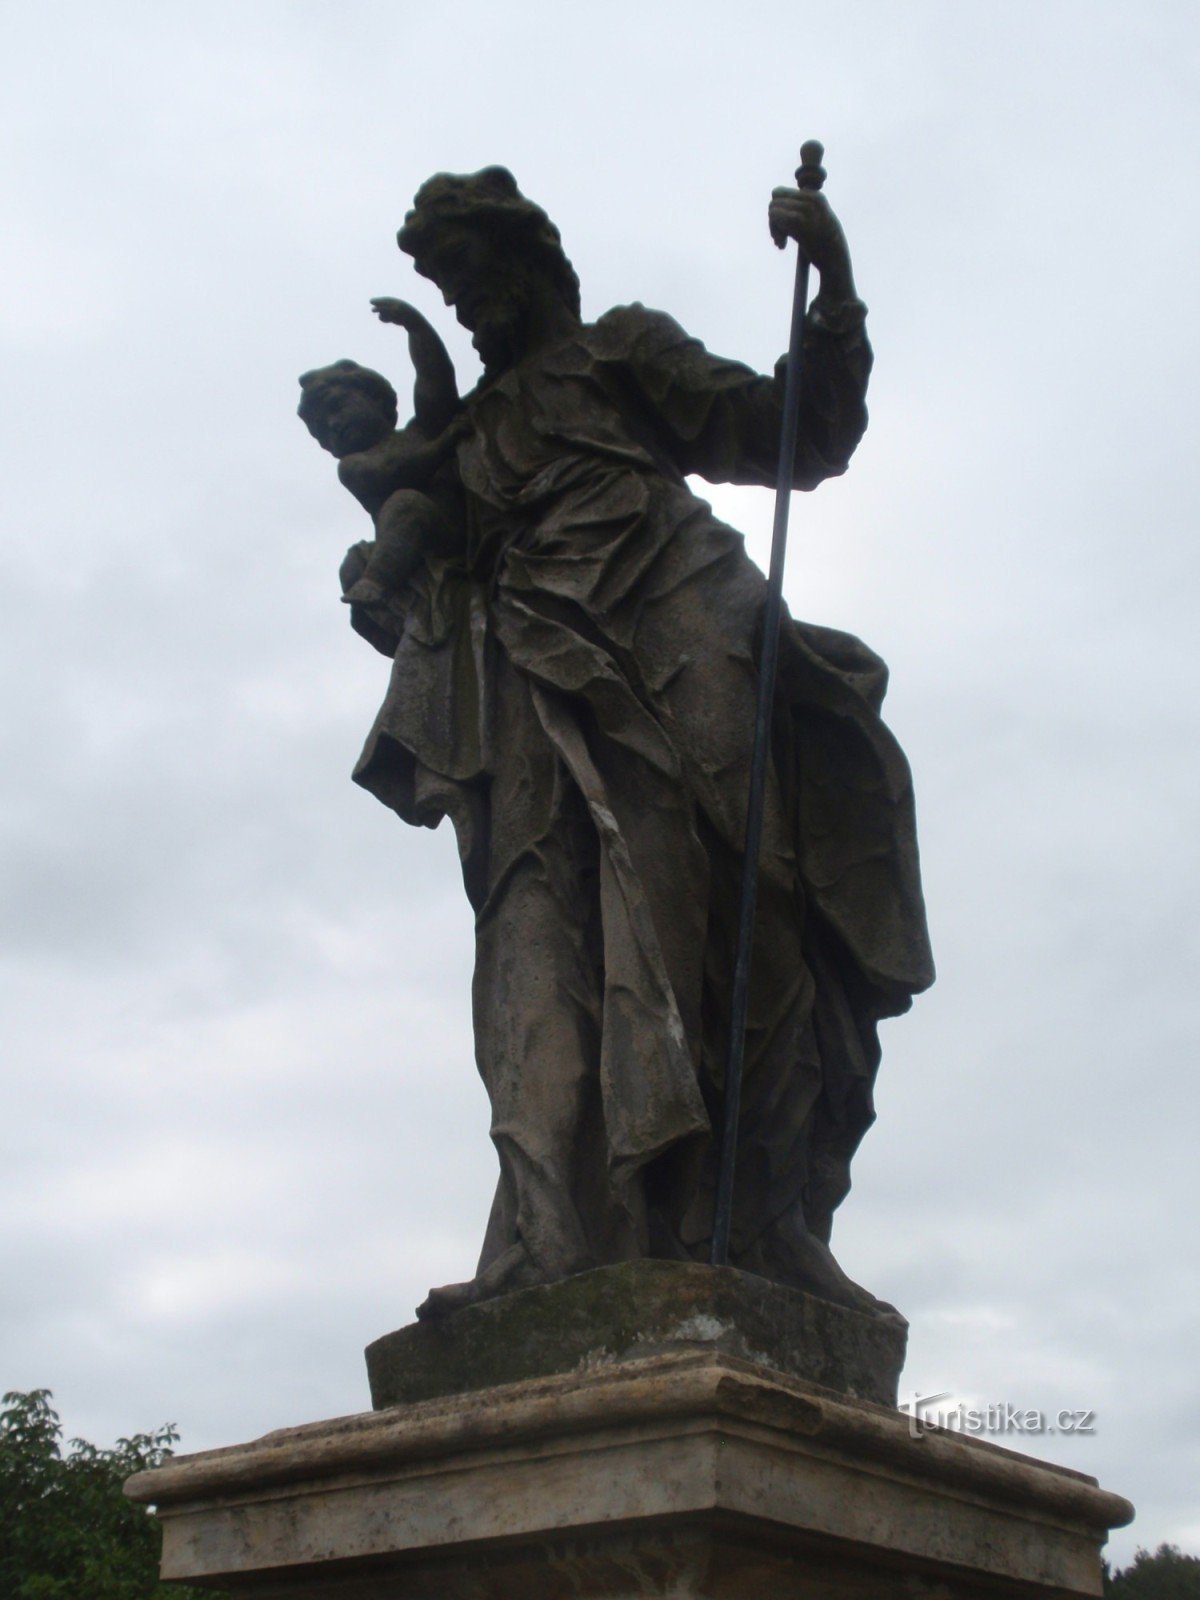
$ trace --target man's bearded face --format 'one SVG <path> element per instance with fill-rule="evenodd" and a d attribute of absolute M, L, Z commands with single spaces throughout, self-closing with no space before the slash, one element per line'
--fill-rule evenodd
<path fill-rule="evenodd" d="M 445 224 L 423 252 L 418 269 L 437 284 L 446 303 L 453 306 L 458 321 L 472 332 L 474 346 L 488 369 L 499 370 L 510 365 L 521 356 L 529 310 L 539 294 L 547 293 L 547 287 L 511 247 L 467 226 Z"/>

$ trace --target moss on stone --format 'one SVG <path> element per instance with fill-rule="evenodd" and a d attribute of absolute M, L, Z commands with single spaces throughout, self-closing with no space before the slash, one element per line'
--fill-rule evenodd
<path fill-rule="evenodd" d="M 899 1316 L 871 1316 L 825 1302 L 745 1273 L 695 1264 L 642 1260 L 602 1268 L 553 1284 L 524 1290 L 401 1329 L 374 1342 L 365 1353 L 375 1409 L 627 1360 L 671 1349 L 712 1348 L 840 1392 L 894 1405 L 906 1340 L 906 1326 Z"/>

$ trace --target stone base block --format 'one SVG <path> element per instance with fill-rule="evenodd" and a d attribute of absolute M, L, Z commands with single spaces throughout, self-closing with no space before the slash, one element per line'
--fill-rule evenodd
<path fill-rule="evenodd" d="M 668 1351 L 715 1350 L 850 1396 L 894 1406 L 906 1350 L 907 1322 L 896 1312 L 869 1316 L 735 1269 L 669 1261 L 640 1260 L 593 1270 L 553 1284 L 519 1291 L 384 1335 L 367 1348 L 366 1357 L 372 1402 L 376 1409 L 577 1370 L 590 1370 Z"/>
<path fill-rule="evenodd" d="M 674 1351 L 580 1373 L 558 1375 L 278 1432 L 248 1445 L 181 1458 L 129 1481 L 131 1498 L 156 1506 L 164 1531 L 163 1578 L 273 1600 L 631 1600 L 990 1600 L 1100 1595 L 1099 1551 L 1110 1527 L 1126 1523 L 1133 1509 L 1080 1474 L 1042 1464 L 980 1441 L 934 1431 L 913 1438 L 907 1418 L 882 1406 L 842 1398 L 717 1351 Z"/>

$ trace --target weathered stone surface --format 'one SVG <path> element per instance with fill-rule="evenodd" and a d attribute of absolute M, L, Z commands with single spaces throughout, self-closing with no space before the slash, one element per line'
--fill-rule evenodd
<path fill-rule="evenodd" d="M 827 1243 L 859 1140 L 872 1121 L 880 1019 L 901 1014 L 932 979 L 908 763 L 880 717 L 887 673 L 879 657 L 851 635 L 785 616 L 776 631 L 766 583 L 738 535 L 689 489 L 689 479 L 810 489 L 844 471 L 867 423 L 865 396 L 872 357 L 843 230 L 816 192 L 775 190 L 767 218 L 777 243 L 796 239 L 821 286 L 787 363 L 798 383 L 797 438 L 782 442 L 786 382 L 710 353 L 666 315 L 634 303 L 584 323 L 578 282 L 557 230 L 504 168 L 436 175 L 420 187 L 397 241 L 472 334 L 484 376 L 463 395 L 439 333 L 403 299 L 374 299 L 379 318 L 406 330 L 416 375 L 412 419 L 398 429 L 399 401 L 387 378 L 346 359 L 304 374 L 300 413 L 374 526 L 348 553 L 339 572 L 352 626 L 394 665 L 354 778 L 410 826 L 452 821 L 476 924 L 472 1002 L 476 1061 L 491 1102 L 499 1178 L 475 1277 L 433 1289 L 425 1306 L 440 1313 L 642 1255 L 729 1263 L 787 1286 L 871 1313 L 877 1304 L 838 1264 Z M 733 991 L 763 639 L 779 637 L 773 700 L 747 1009 L 745 1070 L 737 1117 L 728 1119 L 738 1176 L 716 1229 L 715 1196 L 734 1010 Z"/>
<path fill-rule="evenodd" d="M 1129 1520 L 1131 1507 L 1086 1477 L 961 1436 L 932 1433 L 914 1438 L 900 1413 L 861 1401 L 846 1401 L 722 1354 L 678 1352 L 274 1433 L 252 1444 L 180 1459 L 130 1480 L 131 1498 L 156 1505 L 164 1528 L 163 1577 L 271 1600 L 585 1600 L 893 1600 L 981 1600 L 1003 1594 L 1036 1600 L 1101 1593 L 1099 1551 L 1109 1528 Z"/>
<path fill-rule="evenodd" d="M 744 1359 L 847 1395 L 894 1406 L 906 1347 L 907 1323 L 897 1314 L 870 1316 L 735 1270 L 664 1261 L 634 1261 L 581 1274 L 556 1284 L 528 1289 L 402 1328 L 375 1341 L 365 1351 L 373 1406 L 377 1409 L 578 1370 L 593 1370 L 628 1359 L 676 1350 L 705 1349 Z"/>

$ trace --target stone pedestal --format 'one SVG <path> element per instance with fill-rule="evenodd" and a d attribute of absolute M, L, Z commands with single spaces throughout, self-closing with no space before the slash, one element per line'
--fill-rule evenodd
<path fill-rule="evenodd" d="M 907 1321 L 894 1310 L 870 1316 L 732 1268 L 671 1261 L 639 1260 L 592 1270 L 553 1284 L 516 1292 L 384 1335 L 365 1350 L 372 1403 L 376 1409 L 563 1373 L 601 1368 L 654 1354 L 708 1351 L 732 1356 L 845 1395 L 895 1406 L 907 1342 Z"/>
<path fill-rule="evenodd" d="M 1045 1465 L 979 1441 L 936 1431 L 913 1438 L 908 1418 L 885 1406 L 842 1396 L 714 1348 L 667 1350 L 270 1434 L 252 1444 L 181 1458 L 129 1481 L 133 1499 L 156 1506 L 164 1530 L 163 1577 L 269 1600 L 570 1600 L 889 1600 L 982 1600 L 986 1596 L 1066 1597 L 1100 1594 L 1099 1550 L 1109 1528 L 1129 1520 L 1131 1507 L 1080 1474 Z"/>

